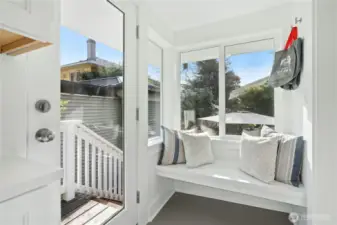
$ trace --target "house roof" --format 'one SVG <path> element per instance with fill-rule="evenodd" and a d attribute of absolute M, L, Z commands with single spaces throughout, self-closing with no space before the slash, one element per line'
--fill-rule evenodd
<path fill-rule="evenodd" d="M 78 83 L 94 85 L 94 86 L 105 87 L 112 87 L 121 88 L 123 83 L 123 76 L 117 76 L 115 77 L 109 77 L 93 79 L 89 80 L 79 81 Z M 148 86 L 148 90 L 154 92 L 159 92 L 160 90 L 160 83 L 156 81 L 156 82 L 149 78 L 150 80 Z"/>
<path fill-rule="evenodd" d="M 79 81 L 78 83 L 87 84 L 89 84 L 102 87 L 107 86 L 116 86 L 122 83 L 123 83 L 123 76 L 118 76 L 114 77 L 107 77 L 94 79 L 88 80 Z"/>
<path fill-rule="evenodd" d="M 107 61 L 109 60 L 102 59 L 98 57 L 94 58 L 96 59 L 89 59 L 83 60 L 76 62 L 63 65 L 60 67 L 63 68 L 75 66 L 86 64 L 93 64 L 99 66 L 107 67 L 119 65 L 113 62 Z"/>
<path fill-rule="evenodd" d="M 118 76 L 114 77 L 107 77 L 88 80 L 78 81 L 80 82 L 74 82 L 65 80 L 61 80 L 61 92 L 63 93 L 82 94 L 86 94 L 102 96 L 110 96 L 110 95 L 114 89 L 121 89 L 123 86 L 123 77 L 121 76 Z M 160 92 L 160 86 L 155 85 L 150 83 L 148 86 L 148 91 L 153 93 L 154 92 Z"/>

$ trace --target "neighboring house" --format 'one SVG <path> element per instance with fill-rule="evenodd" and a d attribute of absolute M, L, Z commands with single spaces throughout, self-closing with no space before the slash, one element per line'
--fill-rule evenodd
<path fill-rule="evenodd" d="M 81 120 L 86 126 L 99 135 L 120 148 L 122 148 L 123 119 L 123 76 L 105 77 L 87 80 L 81 80 L 81 74 L 88 72 L 99 72 L 100 67 L 107 67 L 120 66 L 115 63 L 96 57 L 96 42 L 91 39 L 87 39 L 87 59 L 85 60 L 63 65 L 61 68 L 61 100 L 67 103 L 61 113 L 61 120 Z M 148 92 L 149 94 L 148 113 L 149 117 L 149 136 L 157 136 L 160 132 L 160 82 L 153 80 L 149 78 Z"/>
<path fill-rule="evenodd" d="M 98 72 L 99 68 L 100 67 L 104 67 L 119 66 L 118 64 L 99 58 L 96 55 L 96 43 L 93 39 L 88 39 L 87 42 L 87 59 L 72 63 L 64 65 L 61 66 L 61 80 L 66 80 L 76 82 L 81 80 L 80 74 L 84 73 L 89 72 Z"/>

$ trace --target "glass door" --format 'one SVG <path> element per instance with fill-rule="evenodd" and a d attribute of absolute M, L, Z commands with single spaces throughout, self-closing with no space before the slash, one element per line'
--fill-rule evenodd
<path fill-rule="evenodd" d="M 62 1 L 60 37 L 60 56 L 61 60 L 60 75 L 61 94 L 60 99 L 60 142 L 61 165 L 64 170 L 64 177 L 61 181 L 62 199 L 61 203 L 62 221 L 63 225 L 102 224 L 137 224 L 137 212 L 136 197 L 137 181 L 136 168 L 137 164 L 136 151 L 137 124 L 136 119 L 136 89 L 137 83 L 136 52 L 136 8 L 130 4 L 117 6 L 111 1 L 94 1 L 84 0 L 67 1 Z"/>

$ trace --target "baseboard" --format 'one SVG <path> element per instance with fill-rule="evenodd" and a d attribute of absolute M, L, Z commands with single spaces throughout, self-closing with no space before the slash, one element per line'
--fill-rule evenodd
<path fill-rule="evenodd" d="M 153 220 L 158 214 L 164 206 L 173 195 L 175 192 L 176 191 L 172 190 L 167 192 L 166 193 L 159 196 L 158 197 L 155 201 L 154 200 L 150 206 L 149 211 L 149 215 L 148 222 L 152 222 Z"/>

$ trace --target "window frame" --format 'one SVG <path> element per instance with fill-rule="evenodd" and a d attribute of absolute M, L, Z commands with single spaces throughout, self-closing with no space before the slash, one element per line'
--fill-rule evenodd
<path fill-rule="evenodd" d="M 157 42 L 150 38 L 148 40 L 149 45 L 150 43 L 152 44 L 160 49 L 160 55 L 161 59 L 160 66 L 160 106 L 160 119 L 159 123 L 161 127 L 163 123 L 163 98 L 163 86 L 164 88 L 163 81 L 163 74 L 164 68 L 163 70 L 164 64 L 164 48 L 157 43 Z M 160 135 L 159 135 L 152 137 L 148 137 L 148 146 L 151 146 L 159 144 L 163 142 L 163 132 L 161 128 L 160 131 Z M 149 62 L 148 60 L 148 64 L 149 66 Z"/>
<path fill-rule="evenodd" d="M 184 53 L 206 49 L 214 48 L 218 47 L 219 59 L 219 136 L 214 136 L 210 138 L 215 139 L 238 141 L 239 135 L 234 135 L 226 134 L 226 107 L 225 92 L 226 94 L 225 86 L 226 88 L 225 77 L 226 72 L 225 69 L 225 62 L 226 54 L 225 49 L 230 46 L 243 44 L 253 42 L 257 42 L 270 39 L 273 39 L 274 43 L 274 50 L 277 51 L 282 49 L 282 34 L 280 30 L 276 30 L 272 31 L 264 32 L 258 34 L 254 34 L 222 40 L 217 40 L 214 44 L 205 43 L 197 44 L 194 46 L 181 47 L 177 49 L 179 64 L 181 66 L 181 55 Z M 279 90 L 275 88 L 274 95 L 274 107 L 275 129 L 278 125 L 277 116 L 277 104 L 276 106 L 277 95 L 279 95 Z M 180 85 L 181 75 L 179 71 L 179 85 Z M 176 89 L 181 94 L 180 87 L 177 87 Z M 178 103 L 181 104 L 181 102 Z"/>

